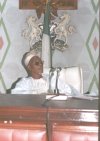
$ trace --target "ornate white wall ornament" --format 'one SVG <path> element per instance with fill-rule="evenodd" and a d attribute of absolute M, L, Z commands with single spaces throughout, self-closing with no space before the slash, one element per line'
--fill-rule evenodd
<path fill-rule="evenodd" d="M 22 35 L 24 38 L 29 40 L 30 48 L 32 48 L 35 43 L 41 40 L 42 31 L 38 23 L 38 19 L 37 18 L 33 16 L 29 16 L 26 20 L 28 27 L 22 31 Z"/>
<path fill-rule="evenodd" d="M 67 45 L 68 39 L 68 35 L 73 33 L 74 29 L 74 27 L 70 25 L 69 26 L 70 16 L 68 14 L 64 14 L 64 15 L 60 17 L 60 22 L 59 23 L 55 23 L 57 24 L 55 28 L 54 27 L 54 32 L 56 36 L 54 40 L 54 44 L 55 43 L 57 39 L 64 40 L 64 45 Z"/>
<path fill-rule="evenodd" d="M 69 15 L 68 14 L 64 14 L 59 18 L 59 22 L 52 22 L 50 26 L 51 41 L 51 45 L 53 50 L 57 49 L 61 51 L 63 51 L 67 48 L 69 47 L 68 42 L 68 36 L 74 33 L 76 30 L 74 26 L 69 24 L 70 20 L 71 20 Z M 37 24 L 39 23 L 37 18 L 33 16 L 29 16 L 26 20 L 28 27 L 22 31 L 22 36 L 26 39 L 28 39 L 30 45 L 30 49 L 41 50 L 42 44 L 42 40 L 41 40 L 42 38 L 43 24 Z"/>

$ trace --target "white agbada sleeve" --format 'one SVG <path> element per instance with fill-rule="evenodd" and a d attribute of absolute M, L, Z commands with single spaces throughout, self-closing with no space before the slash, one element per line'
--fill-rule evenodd
<path fill-rule="evenodd" d="M 18 83 L 17 81 L 15 88 L 14 87 L 11 91 L 11 94 L 29 94 L 30 92 L 30 79 L 28 78 L 22 78 Z"/>
<path fill-rule="evenodd" d="M 47 93 L 48 88 L 48 84 L 47 83 L 43 78 L 39 79 L 34 79 L 31 77 L 27 78 L 23 78 L 16 84 L 15 88 L 11 90 L 11 94 L 36 94 Z"/>
<path fill-rule="evenodd" d="M 37 94 L 44 93 L 48 93 L 49 84 L 48 79 L 49 78 L 43 78 L 36 80 L 38 79 L 34 79 L 31 77 L 27 77 L 29 78 L 23 78 L 16 84 L 15 89 L 14 87 L 11 91 L 11 94 Z M 59 90 L 59 93 L 67 94 L 71 95 L 72 91 L 71 87 L 67 84 L 60 78 L 59 77 L 57 86 Z M 56 74 L 52 77 L 51 84 L 51 88 L 53 92 L 54 92 L 54 91 L 56 87 Z"/>

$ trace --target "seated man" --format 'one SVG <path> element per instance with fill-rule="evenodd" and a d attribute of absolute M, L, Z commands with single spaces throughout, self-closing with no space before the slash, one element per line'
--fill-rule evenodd
<path fill-rule="evenodd" d="M 20 81 L 16 83 L 15 88 L 14 87 L 11 91 L 12 94 L 37 94 L 48 93 L 49 85 L 48 78 L 46 78 L 44 74 L 43 76 L 43 63 L 38 53 L 34 52 L 35 51 L 31 51 L 27 53 L 24 59 L 24 63 L 26 67 L 28 74 L 29 74 L 28 77 L 27 77 L 20 79 Z M 62 81 L 64 80 L 58 80 L 58 88 L 60 93 L 64 93 L 71 94 L 71 90 L 70 86 L 66 84 L 66 83 Z M 55 82 L 53 78 L 51 82 L 51 88 L 53 92 L 55 88 Z"/>

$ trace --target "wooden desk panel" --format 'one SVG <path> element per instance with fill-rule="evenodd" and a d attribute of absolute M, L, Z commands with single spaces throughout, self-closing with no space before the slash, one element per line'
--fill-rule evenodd
<path fill-rule="evenodd" d="M 43 104 L 45 100 L 42 99 L 42 101 L 33 96 L 29 97 L 30 96 L 27 96 L 23 98 L 19 96 L 11 98 L 11 96 L 6 96 L 8 97 L 3 96 L 5 97 L 1 97 L 0 115 L 0 128 L 7 129 L 19 129 L 37 131 L 35 130 L 42 131 L 46 131 L 47 141 L 59 141 L 60 138 L 62 138 L 62 141 L 66 141 L 66 139 L 68 136 L 68 140 L 67 141 L 76 141 L 73 137 L 74 137 L 75 134 L 76 139 L 80 139 L 80 135 L 83 139 L 82 141 L 87 141 L 86 140 L 87 137 L 89 141 L 93 140 L 90 140 L 91 135 L 92 135 L 94 139 L 93 141 L 98 141 L 97 140 L 98 136 L 98 116 L 97 101 L 86 101 L 70 99 L 69 101 L 52 101 L 48 102 L 45 106 Z M 39 103 L 36 103 L 36 98 Z M 85 106 L 82 104 L 85 103 Z M 16 101 L 15 105 L 14 101 Z M 74 102 L 74 106 L 72 105 Z M 70 139 L 69 137 L 70 135 L 71 137 Z M 10 102 L 13 101 L 13 103 Z M 80 141 L 82 140 L 76 140 Z"/>

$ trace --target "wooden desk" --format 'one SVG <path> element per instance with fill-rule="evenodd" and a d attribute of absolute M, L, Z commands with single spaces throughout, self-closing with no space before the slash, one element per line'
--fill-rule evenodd
<path fill-rule="evenodd" d="M 97 141 L 98 139 L 98 101 L 96 100 L 89 101 L 89 100 L 69 99 L 66 101 L 50 101 L 45 104 L 47 105 L 44 105 L 45 100 L 45 96 L 25 95 L 0 95 L 0 128 L 5 129 L 15 129 L 32 130 L 45 131 L 46 134 L 45 137 L 37 141 L 87 141 L 85 140 L 93 141 Z"/>

